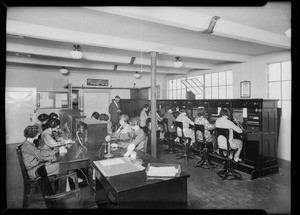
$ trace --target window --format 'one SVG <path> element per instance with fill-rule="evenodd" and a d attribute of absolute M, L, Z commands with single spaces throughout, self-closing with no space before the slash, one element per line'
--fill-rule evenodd
<path fill-rule="evenodd" d="M 288 119 L 292 118 L 291 117 L 291 61 L 286 61 L 284 62 L 268 64 L 268 98 L 271 99 L 279 99 L 278 106 L 282 108 L 282 117 Z"/>
<path fill-rule="evenodd" d="M 185 78 L 181 78 L 183 79 L 177 79 L 169 80 L 168 83 L 168 99 L 186 99 L 186 89 L 185 85 L 180 81 L 185 80 Z"/>
<path fill-rule="evenodd" d="M 194 93 L 196 99 L 228 99 L 233 98 L 233 77 L 232 72 L 230 69 L 229 71 L 225 71 L 217 73 L 207 74 L 194 77 L 190 77 L 186 78 L 169 80 L 168 83 L 168 99 L 186 99 L 186 94 L 188 90 Z"/>
<path fill-rule="evenodd" d="M 208 99 L 229 99 L 233 98 L 233 77 L 232 70 L 228 70 L 230 71 L 218 72 L 220 73 L 205 74 L 205 98 Z"/>

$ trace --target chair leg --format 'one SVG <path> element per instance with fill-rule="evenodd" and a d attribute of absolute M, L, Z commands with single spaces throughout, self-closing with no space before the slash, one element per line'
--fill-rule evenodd
<path fill-rule="evenodd" d="M 224 168 L 216 173 L 221 177 L 222 177 L 222 180 L 228 179 L 229 180 L 241 180 L 242 177 L 240 173 L 236 172 L 232 167 L 232 160 L 230 159 L 225 161 Z"/>
<path fill-rule="evenodd" d="M 29 204 L 29 198 L 31 189 L 31 185 L 29 184 L 25 184 L 24 182 L 24 186 L 23 201 L 23 207 L 24 209 L 28 208 Z"/>
<path fill-rule="evenodd" d="M 209 156 L 208 149 L 206 148 L 204 148 L 202 152 L 202 156 L 200 160 L 201 161 L 198 161 L 195 165 L 195 167 L 199 167 L 212 170 L 212 168 L 214 168 L 218 165 L 213 163 L 209 160 Z"/>

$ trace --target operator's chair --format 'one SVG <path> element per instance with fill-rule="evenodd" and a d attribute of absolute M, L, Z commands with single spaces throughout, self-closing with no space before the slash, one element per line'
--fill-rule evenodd
<path fill-rule="evenodd" d="M 168 119 L 164 117 L 162 121 L 165 134 L 164 137 L 164 141 L 167 143 L 168 147 L 169 148 L 164 150 L 166 154 L 178 152 L 177 151 L 175 148 L 174 141 L 176 135 L 176 131 L 172 132 L 169 131 Z"/>
<path fill-rule="evenodd" d="M 27 170 L 24 163 L 22 154 L 21 149 L 22 144 L 16 147 L 16 151 L 22 174 L 23 178 L 24 191 L 23 192 L 23 209 L 24 209 L 28 208 L 29 204 L 29 196 L 30 198 L 31 189 L 36 187 L 37 183 L 37 180 L 38 179 L 29 177 Z M 41 163 L 38 165 L 41 166 L 45 164 Z"/>
<path fill-rule="evenodd" d="M 210 155 L 209 154 L 208 148 L 209 142 L 206 141 L 205 134 L 205 129 L 204 125 L 195 124 L 194 128 L 195 134 L 195 139 L 197 144 L 200 144 L 201 151 L 200 152 L 201 157 L 199 161 L 193 166 L 198 167 L 213 170 L 211 169 L 217 167 L 217 164 L 212 163 L 209 158 Z M 197 134 L 197 131 L 200 131 L 202 135 L 202 140 L 199 140 L 199 138 Z"/>
<path fill-rule="evenodd" d="M 224 164 L 223 169 L 217 172 L 217 173 L 222 179 L 223 180 L 228 179 L 232 179 L 241 180 L 242 177 L 240 173 L 237 172 L 233 169 L 232 164 L 234 161 L 234 156 L 236 152 L 239 149 L 232 149 L 230 146 L 229 140 L 229 136 L 230 132 L 229 129 L 221 128 L 215 128 L 215 132 L 217 141 L 218 144 L 218 142 L 218 138 L 221 136 L 225 137 L 227 147 L 225 148 L 220 148 L 220 147 L 219 143 L 218 146 L 220 156 L 222 156 L 225 160 Z M 230 154 L 232 153 L 232 158 L 230 158 Z"/>
<path fill-rule="evenodd" d="M 195 158 L 195 156 L 189 152 L 189 148 L 191 144 L 191 138 L 187 137 L 185 137 L 183 130 L 183 123 L 181 122 L 175 121 L 175 126 L 177 135 L 179 139 L 180 143 L 182 146 L 182 150 L 176 155 L 176 159 L 186 158 L 186 161 L 188 158 L 193 159 Z M 178 127 L 181 131 L 181 133 L 182 134 L 178 135 L 177 130 L 178 132 Z"/>
<path fill-rule="evenodd" d="M 46 206 L 49 209 L 66 208 L 82 208 L 83 205 L 81 197 L 81 191 L 78 184 L 78 179 L 76 171 L 56 178 L 50 181 L 48 177 L 46 169 L 44 165 L 43 165 L 39 168 L 38 168 L 36 172 L 38 185 L 42 193 Z M 66 180 L 68 180 L 68 176 L 74 180 L 75 184 L 75 189 L 68 191 L 66 191 Z M 59 183 L 58 192 L 58 193 L 55 192 L 51 183 L 56 181 Z"/>

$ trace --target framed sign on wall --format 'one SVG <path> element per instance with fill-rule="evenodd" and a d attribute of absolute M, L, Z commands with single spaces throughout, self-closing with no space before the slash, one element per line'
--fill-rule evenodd
<path fill-rule="evenodd" d="M 87 86 L 108 86 L 108 82 L 110 81 L 103 79 L 87 79 Z"/>
<path fill-rule="evenodd" d="M 240 84 L 240 94 L 241 92 L 240 97 L 243 98 L 250 98 L 251 94 L 251 82 L 249 81 L 242 81 Z"/>

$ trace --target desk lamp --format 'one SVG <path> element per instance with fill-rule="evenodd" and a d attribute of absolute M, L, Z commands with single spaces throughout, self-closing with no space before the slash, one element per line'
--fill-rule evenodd
<path fill-rule="evenodd" d="M 113 156 L 114 155 L 110 153 L 111 149 L 111 147 L 110 143 L 111 137 L 110 136 L 106 136 L 105 139 L 105 140 L 108 144 L 108 150 L 107 154 L 104 155 L 105 158 L 112 158 Z"/>

